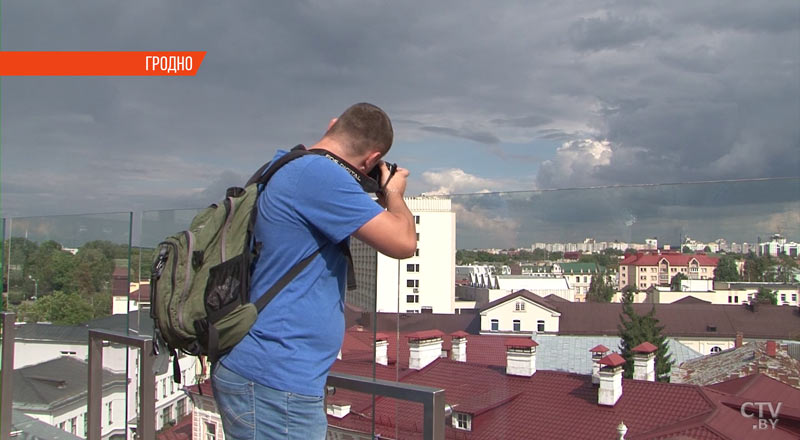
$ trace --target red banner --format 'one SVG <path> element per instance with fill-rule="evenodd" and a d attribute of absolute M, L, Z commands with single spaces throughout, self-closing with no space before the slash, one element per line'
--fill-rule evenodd
<path fill-rule="evenodd" d="M 194 76 L 199 68 L 206 53 L 205 51 L 157 52 L 16 52 L 6 51 L 0 53 L 0 76 Z"/>

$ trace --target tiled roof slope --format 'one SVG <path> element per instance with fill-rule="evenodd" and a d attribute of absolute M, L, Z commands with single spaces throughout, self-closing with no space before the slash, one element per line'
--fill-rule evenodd
<path fill-rule="evenodd" d="M 82 438 L 51 425 L 29 416 L 25 414 L 20 410 L 12 408 L 11 432 L 18 432 L 17 436 L 12 436 L 12 440 L 81 440 Z"/>
<path fill-rule="evenodd" d="M 184 416 L 173 426 L 158 433 L 157 440 L 192 440 L 192 429 L 193 417 L 191 413 Z"/>
<path fill-rule="evenodd" d="M 472 414 L 472 430 L 468 432 L 446 427 L 446 437 L 456 439 L 599 439 L 616 438 L 616 426 L 623 420 L 629 429 L 627 439 L 687 438 L 712 439 L 766 438 L 789 439 L 800 435 L 800 425 L 792 432 L 781 430 L 769 434 L 759 433 L 751 435 L 752 421 L 741 416 L 738 408 L 729 407 L 722 403 L 725 398 L 736 397 L 736 393 L 726 393 L 695 386 L 623 379 L 623 395 L 614 407 L 605 407 L 597 404 L 597 388 L 591 384 L 591 376 L 539 370 L 530 378 L 505 375 L 504 369 L 440 359 L 418 372 L 395 370 L 401 382 L 445 389 L 446 401 L 455 406 L 454 411 Z M 411 438 L 420 434 L 422 426 L 422 411 L 420 405 L 378 397 L 375 408 L 376 434 L 396 438 Z M 330 425 L 369 433 L 371 422 L 365 415 L 372 414 L 369 396 L 356 397 L 337 391 L 337 401 L 351 403 L 352 413 L 341 419 L 329 417 Z M 788 394 L 783 389 L 777 394 L 787 402 L 800 400 L 800 391 L 778 384 L 758 384 L 746 398 L 771 402 L 781 386 L 790 390 Z M 370 375 L 371 365 L 340 361 L 335 364 L 334 370 L 353 374 Z M 385 376 L 388 370 L 384 367 L 377 370 L 379 376 Z M 748 431 L 742 430 L 747 423 Z"/>
<path fill-rule="evenodd" d="M 655 266 L 659 264 L 662 259 L 667 260 L 670 265 L 684 266 L 688 266 L 691 260 L 697 260 L 698 264 L 702 266 L 716 266 L 719 259 L 715 257 L 710 257 L 703 254 L 658 253 L 638 253 L 628 255 L 618 264 L 623 265 L 650 266 Z"/>
<path fill-rule="evenodd" d="M 52 360 L 14 370 L 13 375 L 14 384 L 13 395 L 14 408 L 47 410 L 65 402 L 86 395 L 88 387 L 88 363 L 68 356 L 63 356 Z M 126 375 L 103 369 L 103 388 L 117 384 L 123 387 L 127 382 Z"/>
<path fill-rule="evenodd" d="M 537 369 L 569 372 L 583 374 L 589 374 L 592 370 L 592 361 L 589 349 L 600 343 L 616 351 L 620 344 L 620 338 L 616 336 L 580 336 L 545 334 L 540 334 L 535 337 L 537 343 L 536 364 Z M 505 335 L 467 335 L 466 350 L 467 361 L 474 364 L 504 367 L 506 360 Z M 361 360 L 371 361 L 373 354 L 373 337 L 371 331 L 357 327 L 351 327 L 346 333 L 342 348 L 343 359 L 347 361 Z M 387 353 L 390 364 L 395 364 L 400 356 L 400 365 L 407 368 L 409 350 L 408 341 L 404 334 L 390 333 L 388 339 Z M 668 337 L 668 349 L 676 364 L 702 356 L 703 355 Z M 443 335 L 443 350 L 449 350 L 452 346 L 452 335 Z"/>
<path fill-rule="evenodd" d="M 754 312 L 744 305 L 688 304 L 676 304 L 655 304 L 656 317 L 664 327 L 663 334 L 674 337 L 696 337 L 735 338 L 737 332 L 743 332 L 748 338 L 759 339 L 791 339 L 800 337 L 800 313 L 795 307 L 764 305 L 759 305 Z M 590 335 L 617 335 L 622 303 L 577 303 L 565 302 L 557 304 L 560 313 L 559 334 Z M 652 304 L 633 304 L 634 310 L 641 315 L 650 311 Z"/>
<path fill-rule="evenodd" d="M 65 326 L 52 324 L 38 323 L 24 323 L 15 326 L 15 340 L 19 342 L 33 341 L 42 342 L 49 342 L 49 341 L 61 343 L 88 344 L 88 327 L 84 325 L 79 325 Z"/>
<path fill-rule="evenodd" d="M 671 381 L 677 383 L 688 383 L 700 385 L 710 385 L 730 379 L 761 373 L 794 387 L 800 389 L 800 361 L 792 358 L 786 350 L 786 346 L 778 346 L 775 358 L 766 354 L 766 342 L 750 342 L 740 347 L 727 350 L 714 354 L 687 361 L 672 368 Z"/>

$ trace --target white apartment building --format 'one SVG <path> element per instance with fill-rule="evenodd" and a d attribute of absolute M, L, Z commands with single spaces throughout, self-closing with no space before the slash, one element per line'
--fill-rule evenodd
<path fill-rule="evenodd" d="M 347 302 L 368 311 L 417 313 L 429 311 L 435 313 L 453 313 L 455 308 L 455 240 L 456 236 L 455 215 L 448 197 L 406 197 L 405 201 L 414 216 L 418 243 L 415 255 L 407 259 L 399 260 L 388 257 L 355 239 L 351 239 L 351 249 L 356 271 L 357 289 L 348 293 Z"/>
<path fill-rule="evenodd" d="M 775 257 L 783 254 L 797 258 L 800 253 L 800 244 L 795 242 L 789 242 L 786 238 L 779 234 L 773 234 L 769 242 L 758 243 L 758 255 L 761 256 L 767 255 Z"/>

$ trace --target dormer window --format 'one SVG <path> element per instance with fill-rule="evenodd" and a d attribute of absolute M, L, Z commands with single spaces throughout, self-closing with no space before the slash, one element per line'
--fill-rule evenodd
<path fill-rule="evenodd" d="M 452 420 L 452 426 L 457 429 L 471 431 L 471 420 L 472 416 L 466 413 L 454 412 Z"/>

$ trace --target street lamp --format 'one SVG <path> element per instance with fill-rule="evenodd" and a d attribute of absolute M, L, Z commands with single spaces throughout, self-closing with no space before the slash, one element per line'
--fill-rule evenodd
<path fill-rule="evenodd" d="M 30 275 L 28 275 L 28 278 L 33 281 L 34 281 L 35 285 L 35 290 L 34 299 L 38 299 L 38 280 L 34 278 Z"/>

